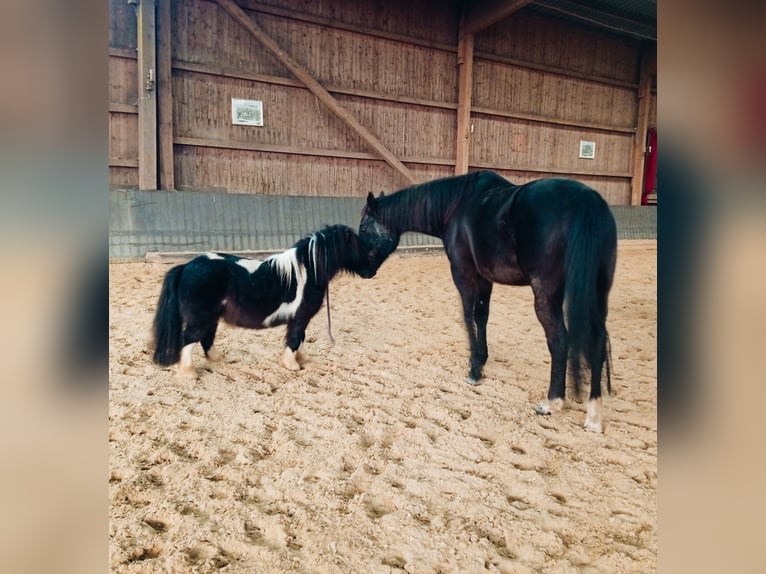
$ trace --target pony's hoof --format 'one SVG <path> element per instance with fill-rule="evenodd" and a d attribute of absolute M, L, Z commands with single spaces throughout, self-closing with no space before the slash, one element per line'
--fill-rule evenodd
<path fill-rule="evenodd" d="M 535 405 L 534 410 L 536 414 L 541 415 L 550 415 L 552 412 L 548 401 L 540 401 Z"/>
<path fill-rule="evenodd" d="M 280 363 L 285 369 L 293 371 L 298 371 L 302 368 L 296 359 L 296 353 L 292 351 L 289 347 L 286 347 L 283 353 Z"/>
<path fill-rule="evenodd" d="M 198 377 L 196 370 L 192 367 L 178 367 L 176 370 L 176 377 L 184 379 L 194 379 Z"/>
<path fill-rule="evenodd" d="M 468 385 L 473 386 L 478 386 L 482 384 L 482 382 L 480 379 L 476 379 L 470 376 L 468 376 L 465 381 Z"/>
<path fill-rule="evenodd" d="M 207 360 L 211 362 L 220 362 L 224 360 L 224 354 L 216 348 L 211 347 L 206 354 Z"/>

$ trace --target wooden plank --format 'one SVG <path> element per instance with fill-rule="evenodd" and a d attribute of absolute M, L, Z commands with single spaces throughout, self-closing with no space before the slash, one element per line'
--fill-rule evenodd
<path fill-rule="evenodd" d="M 510 112 L 481 107 L 473 107 L 473 113 L 494 116 L 498 116 L 538 123 L 551 124 L 551 125 L 572 127 L 585 128 L 589 130 L 617 133 L 631 134 L 635 133 L 635 128 L 627 128 L 570 120 L 559 119 L 540 115 Z"/>
<path fill-rule="evenodd" d="M 159 171 L 159 188 L 165 190 L 174 190 L 173 118 L 172 69 L 172 39 L 171 0 L 159 0 L 157 13 L 158 27 L 157 82 L 158 114 L 158 149 Z"/>
<path fill-rule="evenodd" d="M 355 152 L 351 151 L 301 147 L 238 141 L 226 141 L 204 138 L 176 137 L 173 142 L 178 145 L 182 145 L 223 149 L 229 149 L 261 152 L 266 153 L 275 153 L 351 159 L 383 161 L 378 154 L 367 152 Z M 449 158 L 427 158 L 401 157 L 402 162 L 429 165 L 440 165 L 451 166 L 455 162 Z"/>
<path fill-rule="evenodd" d="M 479 59 L 501 63 L 532 70 L 554 74 L 563 77 L 587 81 L 590 82 L 633 90 L 637 89 L 638 84 L 634 82 L 629 82 L 565 69 L 550 65 L 536 63 L 500 55 L 484 52 L 476 51 L 474 57 Z"/>
<path fill-rule="evenodd" d="M 293 79 L 254 73 L 243 71 L 226 69 L 221 67 L 174 60 L 172 67 L 176 70 L 186 71 L 224 78 L 242 79 L 257 82 L 294 87 L 304 89 L 309 89 L 302 83 Z M 328 85 L 324 87 L 332 94 L 348 95 L 383 101 L 407 104 L 419 106 L 456 110 L 457 104 L 450 102 L 444 102 L 404 96 L 393 95 L 371 90 Z"/>
<path fill-rule="evenodd" d="M 473 85 L 473 68 L 474 34 L 465 31 L 465 10 L 460 25 L 458 45 L 458 64 L 459 68 L 456 143 L 455 175 L 462 175 L 468 172 L 472 126 L 471 125 L 471 105 Z"/>
<path fill-rule="evenodd" d="M 137 105 L 113 102 L 109 103 L 108 110 L 110 113 L 114 113 L 133 114 L 133 115 L 138 114 L 138 109 Z"/>
<path fill-rule="evenodd" d="M 630 179 L 632 174 L 629 172 L 619 172 L 599 170 L 580 170 L 576 169 L 548 167 L 543 168 L 537 167 L 528 167 L 517 165 L 503 165 L 491 162 L 470 162 L 470 167 L 482 169 L 487 169 L 509 171 L 538 173 L 562 175 L 570 177 L 577 176 L 587 176 L 611 178 Z"/>
<path fill-rule="evenodd" d="M 301 13 L 294 10 L 275 7 L 249 0 L 245 0 L 241 3 L 243 9 L 302 22 L 318 25 L 324 27 L 355 33 L 368 37 L 373 37 L 444 51 L 452 52 L 456 50 L 454 45 L 437 42 L 429 40 L 357 25 L 342 22 L 328 18 Z"/>
<path fill-rule="evenodd" d="M 242 79 L 256 82 L 302 88 L 307 89 L 305 85 L 298 81 L 292 79 L 227 69 L 221 67 L 174 60 L 173 65 L 174 70 L 186 71 L 225 78 Z M 634 127 L 619 127 L 560 119 L 539 115 L 510 112 L 481 107 L 474 107 L 471 111 L 482 114 L 505 117 L 547 124 L 577 127 L 607 132 L 632 134 L 636 132 Z M 454 103 L 391 95 L 371 90 L 348 88 L 337 86 L 327 86 L 326 90 L 333 94 L 348 95 L 391 102 L 443 109 L 457 110 L 459 105 Z"/>
<path fill-rule="evenodd" d="M 630 205 L 641 205 L 644 177 L 644 172 L 646 149 L 646 143 L 648 128 L 649 109 L 652 101 L 651 94 L 652 76 L 649 69 L 651 54 L 645 46 L 641 56 L 639 87 L 637 94 L 638 101 L 636 127 L 634 139 L 634 147 L 632 169 L 631 196 Z"/>
<path fill-rule="evenodd" d="M 157 116 L 156 85 L 156 33 L 155 0 L 142 0 L 139 5 L 137 18 L 138 28 L 138 69 L 139 83 L 138 112 L 139 190 L 152 190 L 157 189 Z"/>
<path fill-rule="evenodd" d="M 496 23 L 529 4 L 532 0 L 494 0 L 490 2 L 474 2 L 468 3 L 468 8 L 465 16 L 464 33 L 469 34 L 474 34 Z"/>
<path fill-rule="evenodd" d="M 127 59 L 131 59 L 135 60 L 138 56 L 137 50 L 130 48 L 118 48 L 110 47 L 108 50 L 108 55 L 111 57 Z"/>
<path fill-rule="evenodd" d="M 139 164 L 138 160 L 134 158 L 109 158 L 108 165 L 110 167 L 123 167 L 138 168 Z"/>
<path fill-rule="evenodd" d="M 250 17 L 232 0 L 217 0 L 219 5 L 244 27 L 302 82 L 308 87 L 311 92 L 346 124 L 361 137 L 392 167 L 410 184 L 418 183 L 416 179 L 405 165 L 374 135 L 368 130 L 350 113 L 341 106 L 337 101 L 305 68 L 292 59 L 276 42 L 260 28 L 254 20 Z"/>

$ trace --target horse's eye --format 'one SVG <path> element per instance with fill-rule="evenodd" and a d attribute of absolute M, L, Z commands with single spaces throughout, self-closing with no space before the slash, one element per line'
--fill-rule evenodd
<path fill-rule="evenodd" d="M 367 224 L 362 224 L 360 227 L 360 232 L 365 233 L 367 229 Z"/>

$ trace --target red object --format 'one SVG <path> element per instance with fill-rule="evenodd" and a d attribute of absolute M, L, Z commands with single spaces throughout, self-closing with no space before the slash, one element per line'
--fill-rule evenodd
<path fill-rule="evenodd" d="M 641 204 L 648 205 L 648 195 L 656 189 L 656 175 L 657 153 L 657 131 L 653 128 L 649 128 L 647 136 L 647 152 L 645 162 L 644 187 Z"/>

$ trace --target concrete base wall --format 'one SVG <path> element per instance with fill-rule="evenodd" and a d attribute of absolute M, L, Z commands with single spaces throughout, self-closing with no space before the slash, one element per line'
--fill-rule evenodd
<path fill-rule="evenodd" d="M 144 258 L 149 252 L 202 252 L 210 250 L 236 252 L 278 251 L 288 248 L 304 235 L 329 224 L 343 223 L 357 230 L 364 199 L 358 198 L 232 195 L 194 192 L 136 191 L 110 191 L 110 218 L 109 249 L 110 259 L 125 259 Z M 629 207 L 613 206 L 620 239 L 656 239 L 656 206 Z M 439 239 L 414 233 L 406 233 L 399 244 L 405 247 L 442 246 Z"/>

